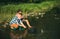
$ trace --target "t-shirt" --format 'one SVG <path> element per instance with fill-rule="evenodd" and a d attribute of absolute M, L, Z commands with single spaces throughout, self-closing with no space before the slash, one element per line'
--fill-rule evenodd
<path fill-rule="evenodd" d="M 19 20 L 17 16 L 15 16 L 15 18 L 14 16 L 10 22 L 10 26 L 12 24 L 20 24 L 22 22 L 20 18 Z"/>

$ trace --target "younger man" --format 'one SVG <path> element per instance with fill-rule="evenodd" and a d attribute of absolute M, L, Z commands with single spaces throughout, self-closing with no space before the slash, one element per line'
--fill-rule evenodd
<path fill-rule="evenodd" d="M 14 18 L 13 16 L 13 18 L 10 22 L 10 28 L 12 29 L 16 28 L 16 29 L 20 26 L 24 28 L 26 28 L 26 27 L 23 23 L 24 20 L 27 24 L 30 29 L 31 27 L 28 20 L 22 19 L 24 18 L 22 14 L 22 11 L 19 9 L 16 14 Z"/>

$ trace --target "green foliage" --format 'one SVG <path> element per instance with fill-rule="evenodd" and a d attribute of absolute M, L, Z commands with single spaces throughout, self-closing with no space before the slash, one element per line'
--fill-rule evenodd
<path fill-rule="evenodd" d="M 20 4 L 14 5 L 16 4 L 11 4 L 0 6 L 0 16 L 1 20 L 0 18 L 1 21 L 7 18 L 9 20 L 10 22 L 10 20 L 15 14 L 18 9 L 21 9 L 23 12 L 23 14 L 28 13 L 26 14 L 33 13 L 44 12 L 45 14 L 45 12 L 50 10 L 51 9 L 56 6 L 56 2 L 54 1 L 46 1 L 38 4 L 34 3 L 36 4 L 32 3 L 28 3 Z M 2 19 L 2 17 L 3 17 L 3 18 Z"/>

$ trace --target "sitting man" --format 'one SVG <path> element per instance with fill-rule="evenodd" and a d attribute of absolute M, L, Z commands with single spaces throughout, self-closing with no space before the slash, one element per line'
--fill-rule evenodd
<path fill-rule="evenodd" d="M 16 14 L 14 18 L 13 16 L 13 18 L 10 22 L 10 28 L 12 29 L 16 28 L 16 30 L 19 26 L 25 28 L 26 28 L 26 27 L 23 22 L 24 20 L 26 22 L 29 28 L 32 28 L 30 25 L 28 20 L 22 19 L 24 18 L 22 14 L 22 11 L 19 9 Z"/>

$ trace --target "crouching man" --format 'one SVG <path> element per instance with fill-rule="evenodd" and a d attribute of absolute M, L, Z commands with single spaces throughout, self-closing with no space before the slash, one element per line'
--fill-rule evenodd
<path fill-rule="evenodd" d="M 10 28 L 13 29 L 17 29 L 20 25 L 20 27 L 27 28 L 23 23 L 25 21 L 29 28 L 32 28 L 32 26 L 30 26 L 30 24 L 28 20 L 22 19 L 24 18 L 22 14 L 22 11 L 19 9 L 16 14 L 12 19 L 10 22 Z"/>

